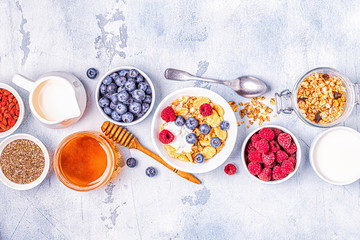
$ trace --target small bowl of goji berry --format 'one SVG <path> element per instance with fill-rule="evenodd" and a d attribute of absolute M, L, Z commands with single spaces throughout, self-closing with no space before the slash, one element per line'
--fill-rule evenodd
<path fill-rule="evenodd" d="M 6 137 L 15 132 L 22 122 L 24 115 L 24 104 L 21 97 L 15 89 L 8 85 L 0 82 L 0 138 Z"/>
<path fill-rule="evenodd" d="M 242 156 L 242 161 L 247 172 L 254 178 L 262 183 L 273 184 L 281 183 L 292 177 L 298 169 L 301 161 L 301 150 L 300 145 L 294 134 L 287 129 L 276 125 L 268 125 L 257 129 L 250 133 L 246 138 L 243 143 L 241 152 Z"/>

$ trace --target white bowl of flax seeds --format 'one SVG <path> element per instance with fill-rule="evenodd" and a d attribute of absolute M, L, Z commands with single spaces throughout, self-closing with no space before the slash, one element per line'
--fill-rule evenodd
<path fill-rule="evenodd" d="M 0 143 L 0 181 L 9 187 L 18 190 L 27 190 L 35 187 L 41 183 L 45 178 L 49 170 L 50 162 L 49 154 L 46 148 L 42 142 L 34 136 L 26 134 L 16 134 L 7 138 Z"/>

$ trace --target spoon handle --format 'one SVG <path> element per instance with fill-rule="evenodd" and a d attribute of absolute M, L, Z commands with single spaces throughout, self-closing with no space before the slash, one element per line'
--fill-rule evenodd
<path fill-rule="evenodd" d="M 192 81 L 197 80 L 201 81 L 212 82 L 216 83 L 225 84 L 224 81 L 213 79 L 199 77 L 192 75 L 189 73 L 181 70 L 170 68 L 169 68 L 165 70 L 165 74 L 164 75 L 166 79 L 180 81 Z"/>

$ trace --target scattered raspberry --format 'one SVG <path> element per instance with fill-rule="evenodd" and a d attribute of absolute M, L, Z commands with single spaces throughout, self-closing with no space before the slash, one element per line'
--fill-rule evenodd
<path fill-rule="evenodd" d="M 289 148 L 284 148 L 287 153 L 291 154 L 296 152 L 297 151 L 297 147 L 295 143 L 293 142 L 292 141 Z"/>
<path fill-rule="evenodd" d="M 257 151 L 253 151 L 248 154 L 248 161 L 252 162 L 256 162 L 261 163 L 262 161 L 261 157 L 261 153 L 260 152 L 256 150 Z"/>
<path fill-rule="evenodd" d="M 272 178 L 275 180 L 279 180 L 284 178 L 287 176 L 281 171 L 281 167 L 279 166 L 275 166 L 273 169 L 272 174 Z"/>
<path fill-rule="evenodd" d="M 272 170 L 268 168 L 264 168 L 258 176 L 259 178 L 260 179 L 264 181 L 269 181 L 271 180 L 271 176 Z"/>
<path fill-rule="evenodd" d="M 274 140 L 273 140 L 269 142 L 270 146 L 270 151 L 274 153 L 275 153 L 280 150 L 280 147 L 278 143 Z"/>
<path fill-rule="evenodd" d="M 269 128 L 262 128 L 259 132 L 259 136 L 264 139 L 269 141 L 273 139 L 274 139 L 275 135 L 273 131 Z"/>
<path fill-rule="evenodd" d="M 274 163 L 275 159 L 275 154 L 273 152 L 269 152 L 267 153 L 263 153 L 262 156 L 262 162 L 266 165 L 272 165 L 270 164 Z"/>
<path fill-rule="evenodd" d="M 294 166 L 291 161 L 287 160 L 284 160 L 281 165 L 281 171 L 285 174 L 287 175 L 288 174 L 294 171 Z"/>
<path fill-rule="evenodd" d="M 210 104 L 206 103 L 205 103 L 201 105 L 199 109 L 200 114 L 203 116 L 208 116 L 212 115 L 213 111 L 212 106 Z"/>
<path fill-rule="evenodd" d="M 256 162 L 252 162 L 248 164 L 248 168 L 249 172 L 253 175 L 257 175 L 261 173 L 262 169 L 261 165 L 259 165 L 261 164 Z"/>
<path fill-rule="evenodd" d="M 268 141 L 264 139 L 261 139 L 255 143 L 255 147 L 259 152 L 263 153 L 267 153 L 269 150 L 269 145 Z"/>
<path fill-rule="evenodd" d="M 276 160 L 278 163 L 282 163 L 283 161 L 288 159 L 288 154 L 285 152 L 281 150 L 279 150 L 276 154 Z"/>
<path fill-rule="evenodd" d="M 251 142 L 254 147 L 255 147 L 255 143 L 261 139 L 261 138 L 258 134 L 254 134 L 251 138 Z"/>
<path fill-rule="evenodd" d="M 267 168 L 273 169 L 274 165 L 275 167 L 277 163 L 275 160 L 271 165 L 264 164 L 264 167 Z"/>
<path fill-rule="evenodd" d="M 163 130 L 159 133 L 159 138 L 160 142 L 164 143 L 162 144 L 167 144 L 171 143 L 174 139 L 174 135 L 169 131 L 165 129 Z"/>
<path fill-rule="evenodd" d="M 292 163 L 295 168 L 296 164 L 296 159 L 295 158 L 291 156 L 292 157 L 287 158 L 289 159 L 286 159 Z"/>
<path fill-rule="evenodd" d="M 290 135 L 291 134 L 285 133 L 281 133 L 278 137 L 277 139 L 279 144 L 280 145 L 284 148 L 289 148 L 291 144 L 292 139 Z"/>
<path fill-rule="evenodd" d="M 279 129 L 275 128 L 273 130 L 276 138 L 283 132 Z"/>
<path fill-rule="evenodd" d="M 175 121 L 176 117 L 175 111 L 169 106 L 162 110 L 161 115 L 161 117 L 164 121 L 169 122 Z"/>
<path fill-rule="evenodd" d="M 232 175 L 236 173 L 237 169 L 235 165 L 231 164 L 227 164 L 224 169 L 225 173 L 229 175 Z"/>
<path fill-rule="evenodd" d="M 249 154 L 251 152 L 256 151 L 255 147 L 250 143 L 248 143 L 245 150 L 246 154 Z"/>

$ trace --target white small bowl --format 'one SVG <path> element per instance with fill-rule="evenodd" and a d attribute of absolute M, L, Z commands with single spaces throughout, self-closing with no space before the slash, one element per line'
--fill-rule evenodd
<path fill-rule="evenodd" d="M 2 83 L 0 83 L 0 89 L 4 89 L 7 90 L 12 93 L 17 100 L 19 105 L 19 116 L 14 126 L 8 130 L 0 133 L 0 138 L 3 138 L 8 136 L 13 133 L 18 129 L 22 122 L 24 117 L 24 104 L 22 99 L 16 90 L 10 86 L 6 84 Z"/>
<path fill-rule="evenodd" d="M 95 95 L 95 99 L 96 105 L 100 113 L 105 119 L 118 125 L 127 126 L 134 125 L 142 121 L 149 115 L 153 108 L 155 101 L 155 97 L 156 97 L 155 93 L 155 89 L 151 80 L 143 71 L 134 67 L 127 66 L 123 66 L 121 67 L 113 68 L 103 75 L 103 76 L 98 83 L 96 89 Z M 148 83 L 151 88 L 152 92 L 152 101 L 148 110 L 142 117 L 132 122 L 128 123 L 114 121 L 111 117 L 104 113 L 103 109 L 100 107 L 98 103 L 100 94 L 100 87 L 105 77 L 115 72 L 117 72 L 123 70 L 132 70 L 130 69 L 134 69 L 138 71 L 144 78 Z"/>
<path fill-rule="evenodd" d="M 192 173 L 203 173 L 211 171 L 222 165 L 230 155 L 235 145 L 237 134 L 237 121 L 234 113 L 227 101 L 215 92 L 202 88 L 191 87 L 189 88 L 183 88 L 171 93 L 163 99 L 156 109 L 153 119 L 151 129 L 152 141 L 159 155 L 170 165 L 182 171 Z M 222 150 L 212 158 L 200 164 L 197 164 L 189 162 L 184 162 L 169 156 L 164 148 L 162 143 L 158 140 L 158 136 L 162 122 L 161 116 L 161 112 L 165 107 L 169 106 L 173 101 L 182 96 L 203 96 L 209 98 L 212 102 L 220 105 L 225 110 L 224 119 L 230 123 L 230 127 L 228 131 L 228 137 Z"/>
<path fill-rule="evenodd" d="M 28 190 L 33 188 L 39 185 L 45 178 L 49 170 L 50 164 L 50 159 L 49 154 L 46 148 L 42 142 L 34 136 L 26 134 L 15 134 L 3 140 L 0 144 L 0 157 L 3 150 L 9 143 L 19 139 L 26 139 L 32 141 L 38 145 L 41 149 L 44 155 L 45 160 L 45 164 L 44 169 L 41 175 L 35 180 L 34 181 L 27 184 L 20 184 L 13 182 L 6 177 L 2 171 L 1 166 L 0 167 L 0 181 L 10 188 L 17 190 Z"/>
<path fill-rule="evenodd" d="M 242 146 L 241 153 L 242 158 L 242 162 L 246 171 L 252 178 L 257 180 L 259 182 L 267 184 L 276 184 L 284 182 L 291 178 L 296 172 L 298 169 L 301 162 L 301 148 L 299 143 L 297 139 L 294 134 L 287 129 L 283 127 L 276 125 L 265 125 L 252 131 L 245 139 Z M 264 181 L 251 174 L 248 169 L 246 162 L 245 153 L 247 143 L 248 143 L 253 135 L 257 132 L 263 128 L 277 128 L 281 130 L 286 133 L 290 134 L 297 147 L 296 158 L 296 165 L 294 171 L 284 178 L 279 180 L 268 181 Z"/>

